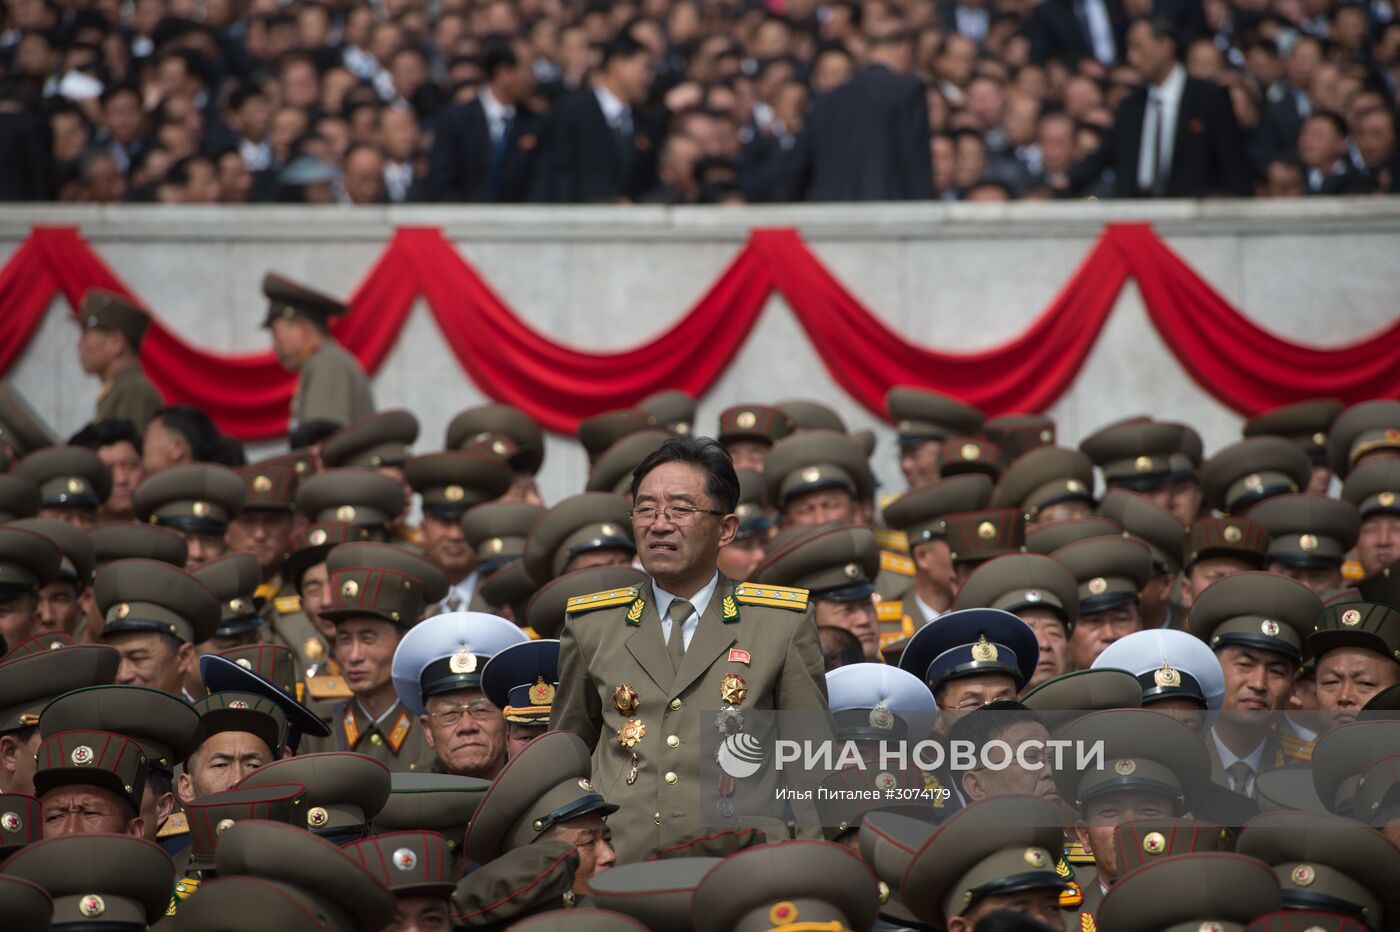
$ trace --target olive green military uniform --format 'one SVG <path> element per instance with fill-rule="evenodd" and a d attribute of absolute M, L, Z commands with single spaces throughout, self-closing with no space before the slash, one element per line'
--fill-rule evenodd
<path fill-rule="evenodd" d="M 13 461 L 45 447 L 59 445 L 61 441 L 52 428 L 40 417 L 27 400 L 10 385 L 0 382 L 0 466 L 7 470 L 13 465 Z"/>
<path fill-rule="evenodd" d="M 424 559 L 393 545 L 373 543 L 348 543 L 333 549 L 326 560 L 332 601 L 322 616 L 335 623 L 354 618 L 379 619 L 407 630 L 417 624 L 426 605 L 440 600 L 448 587 L 440 572 Z M 376 719 L 370 717 L 354 696 L 336 706 L 331 722 L 333 748 L 340 751 L 351 751 L 371 757 L 392 770 L 418 770 L 431 767 L 434 756 L 415 713 L 398 700 Z"/>
<path fill-rule="evenodd" d="M 620 861 L 634 860 L 666 847 L 670 840 L 692 836 L 703 826 L 725 826 L 735 813 L 772 811 L 778 775 L 767 769 L 733 787 L 721 786 L 716 811 L 701 811 L 700 758 L 713 754 L 725 735 L 716 732 L 715 713 L 724 707 L 746 710 L 823 710 L 827 704 L 822 661 L 805 591 L 735 582 L 717 575 L 715 587 L 676 669 L 662 630 L 655 584 L 606 591 L 571 599 L 561 640 L 560 683 L 550 727 L 576 732 L 592 751 L 594 784 L 605 798 L 623 808 L 610 819 Z"/>
<path fill-rule="evenodd" d="M 166 405 L 160 393 L 142 370 L 141 364 L 137 361 L 118 370 L 109 382 L 104 384 L 98 398 L 94 420 L 126 420 L 131 422 L 138 432 L 142 432 L 153 416 Z M 80 304 L 78 318 L 82 330 L 96 329 L 117 331 L 123 335 L 132 354 L 139 358 L 140 346 L 151 320 L 147 312 L 130 300 L 108 291 L 93 289 L 85 293 Z"/>
<path fill-rule="evenodd" d="M 374 412 L 374 403 L 369 380 L 358 360 L 327 333 L 320 347 L 302 363 L 291 407 L 291 426 L 321 420 L 346 425 Z M 269 272 L 263 279 L 263 291 L 270 303 L 263 325 L 269 328 L 274 320 L 305 316 L 324 327 L 331 317 L 341 317 L 349 310 L 341 301 Z"/>

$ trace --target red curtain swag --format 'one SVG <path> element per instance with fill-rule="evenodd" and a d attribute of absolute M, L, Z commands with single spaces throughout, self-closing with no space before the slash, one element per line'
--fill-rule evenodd
<path fill-rule="evenodd" d="M 945 353 L 911 344 L 889 328 L 845 288 L 792 229 L 756 229 L 725 271 L 689 312 L 647 343 L 616 353 L 592 353 L 554 342 L 524 323 L 436 228 L 400 228 L 349 300 L 350 313 L 332 329 L 372 373 L 388 356 L 418 295 L 424 297 L 449 345 L 469 377 L 492 399 L 519 406 L 554 431 L 571 432 L 582 417 L 631 404 L 668 386 L 702 396 L 730 364 L 774 290 L 784 296 L 834 380 L 870 411 L 883 417 L 883 394 L 894 384 L 919 385 L 963 398 L 991 413 L 1044 410 L 1073 383 L 1129 276 L 1137 282 L 1153 324 L 1191 377 L 1216 399 L 1244 415 L 1308 397 L 1333 396 L 1349 401 L 1400 396 L 1400 319 L 1380 333 L 1346 347 L 1323 349 L 1293 343 L 1264 331 L 1228 304 L 1145 224 L 1110 224 L 1054 300 L 1021 335 L 996 347 L 972 353 Z M 244 440 L 284 434 L 294 382 L 270 353 L 231 355 L 208 352 L 186 342 L 156 319 L 141 347 L 144 367 L 167 399 L 201 406 L 230 434 Z M 0 272 L 0 374 L 9 371 L 38 327 L 56 291 L 75 309 L 86 289 L 99 286 L 136 298 L 74 229 L 37 227 Z"/>

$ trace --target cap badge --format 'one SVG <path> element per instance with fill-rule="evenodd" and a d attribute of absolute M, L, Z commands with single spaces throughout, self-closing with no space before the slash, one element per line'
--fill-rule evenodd
<path fill-rule="evenodd" d="M 1377 497 L 1377 501 L 1380 506 L 1385 507 L 1390 507 L 1394 505 L 1396 501 L 1396 493 L 1387 491 L 1380 493 Z"/>
<path fill-rule="evenodd" d="M 0 826 L 4 831 L 14 833 L 20 831 L 23 827 L 23 820 L 16 812 L 11 811 L 0 814 Z"/>
<path fill-rule="evenodd" d="M 1087 587 L 1089 592 L 1094 595 L 1098 595 L 1102 594 L 1107 590 L 1108 586 L 1106 579 L 1102 577 L 1095 577 L 1088 582 Z"/>
<path fill-rule="evenodd" d="M 462 500 L 465 496 L 465 492 L 462 486 L 455 484 L 447 486 L 444 491 L 444 495 L 447 500 L 451 502 L 457 502 Z"/>
<path fill-rule="evenodd" d="M 639 707 L 639 700 L 638 693 L 631 687 L 624 683 L 617 686 L 614 692 L 614 703 L 620 714 L 629 717 L 635 713 Z"/>
<path fill-rule="evenodd" d="M 1304 534 L 1299 537 L 1299 545 L 1302 550 L 1307 551 L 1315 551 L 1318 547 L 1318 538 L 1312 534 Z"/>
<path fill-rule="evenodd" d="M 1316 875 L 1315 869 L 1311 866 L 1307 864 L 1300 864 L 1293 869 L 1290 875 L 1290 879 L 1295 886 L 1305 887 L 1310 885 L 1315 881 Z"/>
<path fill-rule="evenodd" d="M 895 723 L 895 717 L 892 712 L 887 709 L 884 704 L 884 700 L 881 700 L 869 713 L 869 723 L 872 727 L 883 730 L 892 730 Z"/>
<path fill-rule="evenodd" d="M 1266 636 L 1274 637 L 1279 634 L 1280 628 L 1277 622 L 1270 619 L 1266 619 L 1261 622 L 1260 629 Z"/>
<path fill-rule="evenodd" d="M 271 492 L 273 485 L 271 478 L 264 474 L 259 474 L 253 479 L 252 487 L 255 492 L 264 493 Z"/>
<path fill-rule="evenodd" d="M 482 548 L 482 552 L 490 554 L 495 554 L 503 552 L 504 548 L 504 541 L 500 538 L 491 538 L 483 543 Z"/>
<path fill-rule="evenodd" d="M 960 453 L 963 460 L 974 461 L 979 459 L 981 451 L 979 446 L 973 443 L 966 443 L 961 446 Z"/>
<path fill-rule="evenodd" d="M 1162 667 L 1154 672 L 1153 676 L 1155 685 L 1159 687 L 1179 687 L 1182 682 L 1181 673 L 1170 667 L 1168 662 L 1164 661 Z"/>
<path fill-rule="evenodd" d="M 310 546 L 319 546 L 325 544 L 328 536 L 325 529 L 321 528 L 315 528 L 309 532 L 307 539 Z"/>
<path fill-rule="evenodd" d="M 593 792 L 594 788 L 593 785 L 588 777 L 582 777 L 577 780 L 577 784 L 579 788 L 586 792 Z"/>
<path fill-rule="evenodd" d="M 1040 431 L 1038 436 L 1041 442 L 1047 444 L 1051 443 L 1054 438 L 1054 434 L 1052 430 L 1048 428 L 1045 428 Z"/>
<path fill-rule="evenodd" d="M 356 516 L 356 510 L 354 506 L 348 505 L 342 505 L 336 509 L 335 514 L 336 519 L 343 522 L 350 522 L 354 520 Z"/>
<path fill-rule="evenodd" d="M 979 662 L 988 662 L 997 661 L 999 654 L 997 647 L 988 641 L 985 634 L 979 634 L 979 639 L 971 648 L 971 655 L 973 660 Z"/>
<path fill-rule="evenodd" d="M 310 809 L 307 814 L 307 823 L 312 828 L 321 828 L 327 825 L 330 819 L 328 811 L 323 807 L 317 806 Z"/>
<path fill-rule="evenodd" d="M 1073 493 L 1080 493 L 1086 490 L 1083 483 L 1076 479 L 1069 479 L 1066 483 L 1066 490 Z"/>
<path fill-rule="evenodd" d="M 67 480 L 66 486 L 68 493 L 73 494 L 82 493 L 85 489 L 85 483 L 82 479 L 76 478 L 71 478 Z"/>
<path fill-rule="evenodd" d="M 1198 928 L 1197 932 L 1224 932 L 1225 927 L 1220 923 L 1213 921 L 1207 921 L 1200 924 Z"/>
<path fill-rule="evenodd" d="M 231 709 L 245 710 L 249 708 L 248 703 L 242 700 L 233 700 L 228 703 L 228 708 Z"/>
<path fill-rule="evenodd" d="M 252 663 L 246 658 L 239 658 L 234 662 L 239 666 L 249 670 L 253 669 Z"/>
<path fill-rule="evenodd" d="M 210 508 L 208 503 L 201 501 L 195 501 L 192 505 L 192 512 L 197 517 L 205 517 L 209 514 Z"/>
<path fill-rule="evenodd" d="M 891 773 L 887 771 L 882 771 L 875 776 L 874 784 L 879 790 L 888 791 L 897 787 L 898 783 L 897 778 Z"/>
<path fill-rule="evenodd" d="M 359 583 L 353 579 L 349 579 L 344 582 L 341 587 L 341 594 L 344 599 L 353 599 L 358 596 L 360 589 Z"/>
<path fill-rule="evenodd" d="M 821 472 L 818 467 L 812 466 L 802 470 L 800 477 L 804 482 L 810 483 L 818 481 L 821 477 Z"/>
<path fill-rule="evenodd" d="M 744 678 L 740 675 L 731 673 L 726 675 L 721 682 L 721 700 L 729 706 L 736 706 L 741 704 L 747 696 L 747 687 Z"/>
<path fill-rule="evenodd" d="M 1142 843 L 1142 847 L 1145 853 L 1155 856 L 1161 854 L 1166 848 L 1166 841 L 1164 836 L 1159 832 L 1154 831 L 1147 834 L 1144 838 Z"/>
<path fill-rule="evenodd" d="M 1049 856 L 1045 850 L 1038 848 L 1027 848 L 1024 853 L 1024 859 L 1026 863 L 1032 867 L 1039 869 L 1045 868 L 1049 862 Z"/>
<path fill-rule="evenodd" d="M 397 849 L 393 852 L 392 859 L 394 866 L 400 871 L 406 872 L 412 870 L 416 867 L 418 859 L 416 853 L 407 847 L 402 847 Z"/>
<path fill-rule="evenodd" d="M 1135 458 L 1134 467 L 1135 471 L 1144 473 L 1152 470 L 1153 466 L 1153 462 L 1151 457 L 1145 455 Z"/>
<path fill-rule="evenodd" d="M 89 894 L 82 897 L 79 902 L 79 910 L 82 916 L 86 918 L 96 918 L 101 916 L 105 913 L 106 907 L 105 902 L 102 897 L 96 894 Z"/>
<path fill-rule="evenodd" d="M 73 750 L 70 755 L 70 759 L 73 764 L 79 766 L 84 766 L 93 762 L 95 756 L 92 748 L 86 745 L 80 745 Z"/>
<path fill-rule="evenodd" d="M 1025 601 L 1034 603 L 1042 601 L 1043 595 L 1037 590 L 1029 590 L 1025 592 L 1024 597 Z"/>
<path fill-rule="evenodd" d="M 747 430 L 753 428 L 757 419 L 755 414 L 751 411 L 741 411 L 736 418 L 736 425 L 741 429 Z"/>
<path fill-rule="evenodd" d="M 861 574 L 861 568 L 855 563 L 845 564 L 844 573 L 849 579 L 857 579 Z"/>
<path fill-rule="evenodd" d="M 555 687 L 546 682 L 543 675 L 539 674 L 535 683 L 530 689 L 529 694 L 532 703 L 537 706 L 551 705 L 556 692 Z"/>
<path fill-rule="evenodd" d="M 125 619 L 130 615 L 131 609 L 130 605 L 127 603 L 121 603 L 116 606 L 114 614 L 117 619 Z"/>
<path fill-rule="evenodd" d="M 306 639 L 303 645 L 302 651 L 307 658 L 314 661 L 322 658 L 325 653 L 325 648 L 319 639 L 313 637 Z"/>
<path fill-rule="evenodd" d="M 609 523 L 605 523 L 600 526 L 600 534 L 604 537 L 614 537 L 619 536 L 619 529 L 615 524 Z"/>
<path fill-rule="evenodd" d="M 1342 624 L 1349 627 L 1353 627 L 1359 624 L 1361 620 L 1361 613 L 1355 609 L 1351 609 L 1343 612 L 1341 616 L 1341 620 Z"/>
<path fill-rule="evenodd" d="M 241 599 L 236 598 L 229 601 L 229 607 L 231 611 L 240 612 L 244 610 L 244 605 Z"/>
<path fill-rule="evenodd" d="M 1126 777 L 1132 775 L 1136 772 L 1137 768 L 1135 761 L 1128 759 L 1120 759 L 1114 763 L 1114 771 L 1117 775 Z"/>
<path fill-rule="evenodd" d="M 619 745 L 625 748 L 633 747 L 646 736 L 646 725 L 639 719 L 630 719 L 619 729 L 617 740 Z"/>
<path fill-rule="evenodd" d="M 882 905 L 888 902 L 891 895 L 890 887 L 883 881 L 879 881 L 877 885 L 879 900 Z"/>
<path fill-rule="evenodd" d="M 1261 477 L 1257 474 L 1251 474 L 1242 481 L 1245 489 L 1251 492 L 1257 492 L 1263 489 L 1263 483 Z"/>
<path fill-rule="evenodd" d="M 215 828 L 216 835 L 221 835 L 235 824 L 235 820 L 226 817 L 218 822 Z"/>
<path fill-rule="evenodd" d="M 996 535 L 996 528 L 994 524 L 988 521 L 984 521 L 978 525 L 976 533 L 979 538 L 983 540 L 992 540 Z"/>
<path fill-rule="evenodd" d="M 798 917 L 798 911 L 796 905 L 789 901 L 784 901 L 774 905 L 770 910 L 769 918 L 773 925 L 782 926 L 794 923 Z"/>
<path fill-rule="evenodd" d="M 477 657 L 463 645 L 449 660 L 449 670 L 455 674 L 469 674 L 475 671 L 477 664 Z"/>
<path fill-rule="evenodd" d="M 1240 528 L 1234 525 L 1230 525 L 1225 527 L 1223 534 L 1224 540 L 1229 543 L 1238 543 L 1242 540 L 1243 534 Z"/>

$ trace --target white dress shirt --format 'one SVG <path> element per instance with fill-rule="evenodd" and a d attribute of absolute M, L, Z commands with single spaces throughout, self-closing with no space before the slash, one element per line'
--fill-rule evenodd
<path fill-rule="evenodd" d="M 1107 66 L 1114 64 L 1116 57 L 1116 45 L 1112 26 L 1104 0 L 1081 0 L 1083 13 L 1088 25 L 1094 58 L 1100 63 Z"/>
<path fill-rule="evenodd" d="M 1262 740 L 1247 756 L 1239 757 L 1223 743 L 1216 732 L 1212 730 L 1210 734 L 1224 771 L 1229 775 L 1229 768 L 1236 763 L 1242 761 L 1250 768 L 1250 775 L 1243 786 L 1234 785 L 1230 787 L 1233 791 L 1248 796 L 1252 796 L 1256 779 L 1259 773 L 1267 740 Z M 1232 775 L 1229 779 L 1234 783 Z"/>
<path fill-rule="evenodd" d="M 594 92 L 606 121 L 611 128 L 627 134 L 632 132 L 631 108 L 610 92 L 602 83 L 594 85 Z"/>
<path fill-rule="evenodd" d="M 446 596 L 437 606 L 435 614 L 457 611 L 468 611 L 476 588 L 480 579 L 480 571 L 474 569 L 469 575 L 460 582 L 450 587 Z"/>
<path fill-rule="evenodd" d="M 515 107 L 505 105 L 496 99 L 490 91 L 489 87 L 483 87 L 478 96 L 485 114 L 491 139 L 493 145 L 499 144 L 501 138 L 505 131 L 507 121 L 514 118 L 515 112 Z"/>
<path fill-rule="evenodd" d="M 1154 176 L 1154 170 L 1158 164 L 1166 179 L 1170 177 L 1176 130 L 1186 78 L 1185 69 L 1178 63 L 1161 85 L 1149 87 L 1144 119 L 1138 171 L 1139 188 L 1145 192 L 1152 190 L 1157 180 Z M 1158 124 L 1155 115 L 1156 108 L 1160 108 L 1161 139 L 1157 136 Z M 1154 165 L 1154 153 L 1159 153 L 1158 161 Z"/>
<path fill-rule="evenodd" d="M 682 625 L 682 636 L 684 645 L 688 648 L 698 627 L 700 617 L 707 608 L 717 588 L 719 575 L 717 571 L 708 584 L 688 599 L 693 609 Z M 663 590 L 653 578 L 652 586 L 657 610 L 661 619 L 663 644 L 669 641 L 672 622 L 668 615 L 668 610 L 672 602 L 679 597 Z"/>

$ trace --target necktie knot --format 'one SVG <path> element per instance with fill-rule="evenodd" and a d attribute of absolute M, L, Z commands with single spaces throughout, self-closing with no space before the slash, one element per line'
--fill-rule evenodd
<path fill-rule="evenodd" d="M 1247 762 L 1238 760 L 1227 768 L 1235 793 L 1247 794 L 1248 781 L 1253 774 L 1253 770 Z"/>
<path fill-rule="evenodd" d="M 668 617 L 674 625 L 681 625 L 693 612 L 693 607 L 688 601 L 680 599 L 674 599 L 668 607 Z"/>
<path fill-rule="evenodd" d="M 672 663 L 673 671 L 678 673 L 682 662 L 685 651 L 683 624 L 693 611 L 693 607 L 688 601 L 680 599 L 674 599 L 668 607 L 667 614 L 671 622 L 671 626 L 667 642 L 667 651 Z"/>

